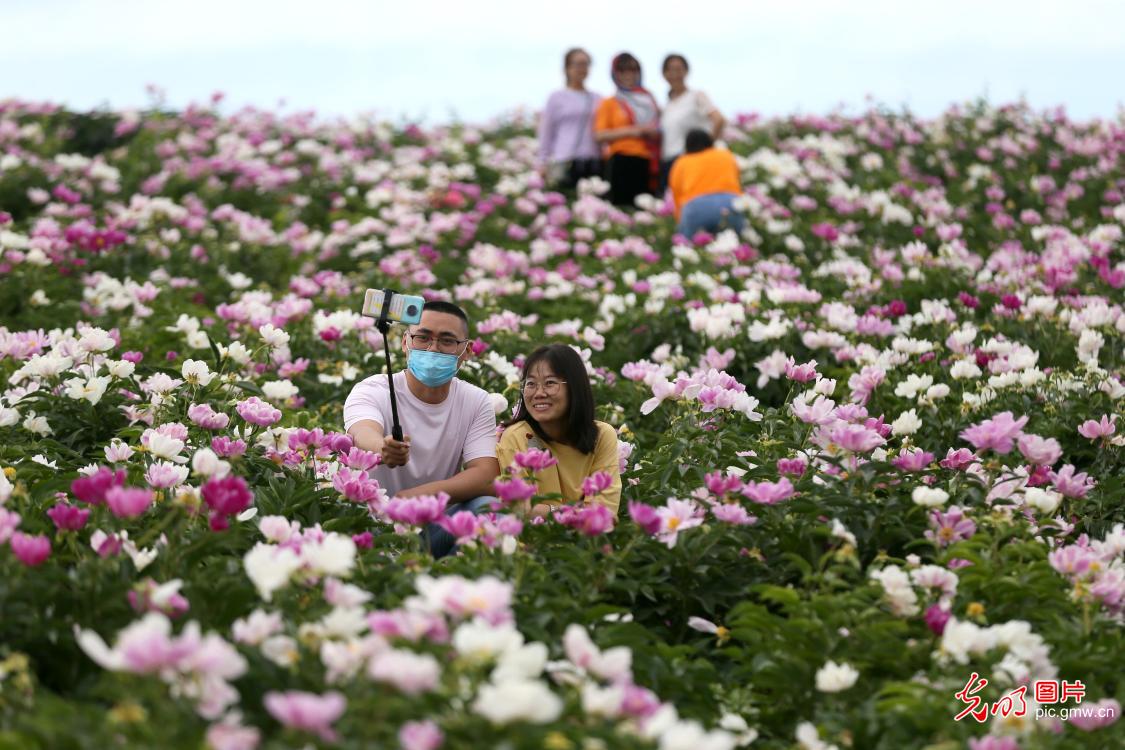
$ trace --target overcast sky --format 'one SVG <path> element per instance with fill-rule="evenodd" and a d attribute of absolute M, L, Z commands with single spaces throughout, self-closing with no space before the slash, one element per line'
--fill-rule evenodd
<path fill-rule="evenodd" d="M 793 0 L 786 2 L 688 0 L 520 2 L 292 0 L 0 0 L 0 99 L 10 97 L 61 102 L 77 108 L 142 106 L 147 83 L 160 86 L 175 107 L 223 90 L 229 107 L 246 104 L 344 114 L 370 111 L 440 121 L 453 117 L 479 122 L 523 104 L 536 108 L 561 81 L 561 54 L 568 46 L 585 46 L 595 58 L 589 87 L 608 94 L 610 58 L 625 49 L 642 59 L 645 83 L 663 101 L 666 89 L 658 68 L 665 52 L 683 52 L 693 66 L 688 85 L 706 91 L 726 113 L 826 112 L 841 104 L 857 110 L 868 98 L 930 116 L 951 104 L 984 95 L 995 103 L 1025 97 L 1038 108 L 1063 104 L 1074 117 L 1115 117 L 1125 97 L 1125 2 L 1111 0 L 1029 1 Z"/>

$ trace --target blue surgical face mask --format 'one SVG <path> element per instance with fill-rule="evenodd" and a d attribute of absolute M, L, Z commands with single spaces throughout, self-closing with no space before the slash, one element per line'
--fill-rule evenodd
<path fill-rule="evenodd" d="M 438 387 L 444 385 L 453 379 L 459 368 L 460 360 L 459 356 L 428 350 L 411 350 L 408 357 L 408 369 L 420 382 L 429 387 Z"/>

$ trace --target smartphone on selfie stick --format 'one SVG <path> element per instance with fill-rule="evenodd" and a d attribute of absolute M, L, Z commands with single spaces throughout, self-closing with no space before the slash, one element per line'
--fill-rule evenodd
<path fill-rule="evenodd" d="M 420 323 L 425 300 L 421 296 L 403 295 L 389 289 L 367 289 L 361 314 L 376 318 L 376 326 L 383 336 L 392 414 L 392 437 L 395 441 L 402 442 L 404 438 L 398 415 L 396 396 L 392 373 L 388 332 L 392 321 L 409 325 Z"/>

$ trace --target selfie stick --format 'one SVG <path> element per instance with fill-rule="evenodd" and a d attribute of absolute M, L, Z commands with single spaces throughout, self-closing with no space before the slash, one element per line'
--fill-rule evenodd
<path fill-rule="evenodd" d="M 395 389 L 391 367 L 391 361 L 388 335 L 390 324 L 388 317 L 391 301 L 395 293 L 391 290 L 384 289 L 383 303 L 379 317 L 376 323 L 376 327 L 383 334 L 386 362 L 386 366 L 392 413 L 392 437 L 395 441 L 402 442 L 404 438 L 402 428 L 399 421 Z"/>

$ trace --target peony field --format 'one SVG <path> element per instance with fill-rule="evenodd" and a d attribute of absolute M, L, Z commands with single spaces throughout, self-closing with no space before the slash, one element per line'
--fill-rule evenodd
<path fill-rule="evenodd" d="M 591 177 L 570 194 L 549 190 L 535 167 L 534 119 L 518 112 L 481 124 L 433 125 L 199 104 L 183 109 L 75 112 L 47 103 L 6 100 L 0 116 L 0 748 L 21 750 L 358 748 L 545 750 L 1075 750 L 1125 747 L 1125 139 L 1125 120 L 1071 120 L 1063 110 L 967 101 L 931 119 L 877 106 L 845 114 L 734 117 L 724 135 L 742 173 L 744 232 L 677 236 L 670 203 L 645 195 L 625 211 L 606 201 L 607 182 Z M 501 424 L 519 399 L 523 358 L 543 342 L 574 346 L 592 378 L 597 417 L 617 430 L 623 491 L 618 515 L 573 505 L 536 520 L 517 502 L 456 523 L 457 554 L 434 560 L 419 534 L 446 499 L 390 497 L 368 473 L 378 459 L 345 434 L 341 409 L 353 385 L 386 369 L 382 334 L 361 310 L 367 288 L 457 302 L 470 314 L 472 357 L 457 376 L 488 391 Z M 497 494 L 515 496 L 535 462 L 504 468 Z M 402 370 L 401 327 L 391 328 L 392 369 Z"/>

